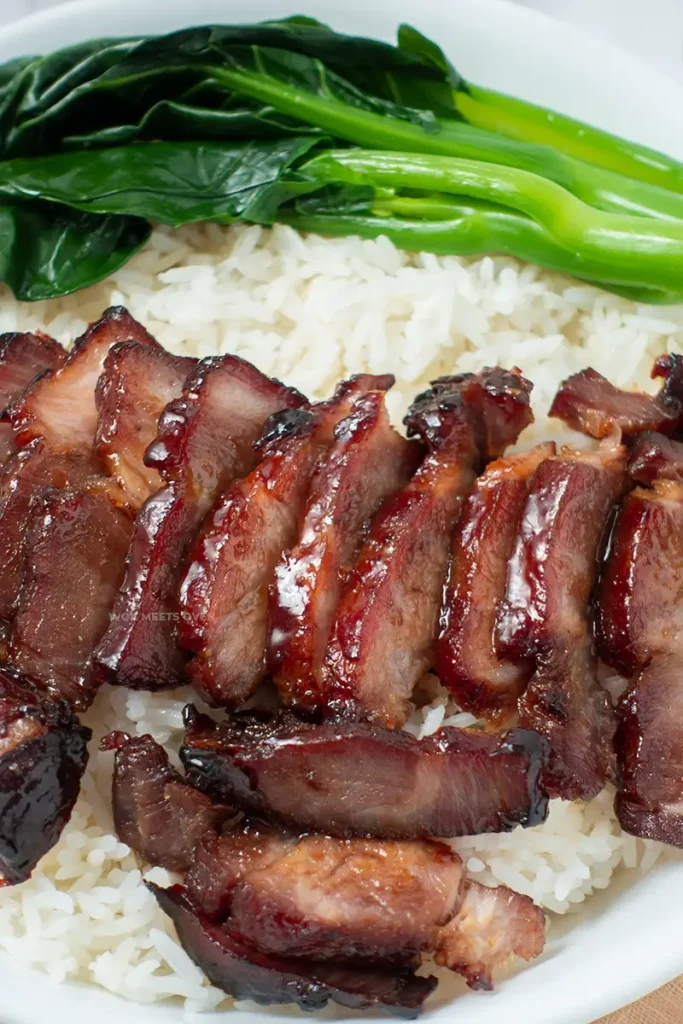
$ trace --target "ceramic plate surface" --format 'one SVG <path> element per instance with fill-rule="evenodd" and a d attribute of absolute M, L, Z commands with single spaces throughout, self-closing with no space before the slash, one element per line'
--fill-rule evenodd
<path fill-rule="evenodd" d="M 579 31 L 531 11 L 496 0 L 260 0 L 81 0 L 13 24 L 0 33 L 0 62 L 22 54 L 44 52 L 95 36 L 157 33 L 200 23 L 235 23 L 299 13 L 315 16 L 341 30 L 391 39 L 399 22 L 408 21 L 439 42 L 467 78 L 542 104 L 659 149 L 683 161 L 683 89 L 654 68 Z M 640 997 L 683 971 L 683 863 L 663 865 L 645 878 L 627 878 L 614 890 L 588 901 L 583 913 L 559 924 L 542 959 L 501 984 L 493 995 L 465 993 L 423 1015 L 430 1024 L 456 1021 L 467 1024 L 585 1024 Z M 229 1024 L 267 1024 L 286 1019 L 281 1011 L 252 1013 L 235 1012 L 187 1017 L 179 1006 L 131 1004 L 92 986 L 52 985 L 40 975 L 28 973 L 7 958 L 0 959 L 0 1024 L 178 1024 L 182 1021 Z M 339 1015 L 348 1020 L 372 1020 L 373 1016 Z"/>

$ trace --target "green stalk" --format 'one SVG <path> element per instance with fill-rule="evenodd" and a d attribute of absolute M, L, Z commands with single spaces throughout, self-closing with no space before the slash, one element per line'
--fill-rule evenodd
<path fill-rule="evenodd" d="M 644 287 L 670 292 L 680 291 L 683 280 L 683 224 L 608 213 L 593 209 L 551 181 L 518 169 L 443 157 L 353 150 L 338 150 L 316 157 L 302 168 L 302 173 L 325 185 L 342 182 L 470 196 L 510 208 L 525 214 L 545 229 L 560 248 L 580 254 L 591 261 L 596 278 L 631 287 Z"/>
<path fill-rule="evenodd" d="M 513 97 L 477 86 L 468 84 L 467 91 L 457 91 L 454 101 L 459 112 L 469 124 L 527 143 L 535 143 L 557 148 L 577 159 L 683 195 L 683 164 L 655 150 L 641 146 L 577 120 Z"/>
<path fill-rule="evenodd" d="M 304 209 L 285 207 L 278 212 L 277 220 L 300 230 L 326 235 L 344 236 L 352 234 L 373 239 L 386 234 L 398 247 L 411 251 L 426 251 L 441 255 L 471 256 L 490 253 L 512 256 L 556 272 L 569 275 L 600 287 L 606 287 L 626 298 L 645 303 L 672 304 L 683 301 L 683 283 L 679 291 L 623 287 L 616 283 L 598 278 L 604 267 L 581 254 L 560 248 L 544 228 L 524 215 L 493 205 L 471 200 L 434 196 L 419 198 L 397 196 L 376 202 L 367 214 L 329 214 L 309 213 Z"/>
<path fill-rule="evenodd" d="M 332 97 L 304 91 L 266 74 L 241 69 L 217 67 L 213 70 L 214 77 L 238 92 L 269 104 L 277 110 L 320 128 L 334 136 L 364 147 L 458 157 L 517 167 L 543 176 L 561 185 L 590 205 L 607 212 L 638 214 L 655 218 L 683 220 L 683 196 L 584 163 L 544 145 L 525 144 L 462 122 L 443 120 L 435 122 L 433 131 L 405 120 L 384 116 L 343 103 Z"/>

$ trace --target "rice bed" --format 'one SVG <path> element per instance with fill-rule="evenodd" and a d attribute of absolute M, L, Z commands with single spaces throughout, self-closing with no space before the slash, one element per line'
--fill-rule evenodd
<path fill-rule="evenodd" d="M 0 332 L 42 329 L 67 344 L 110 304 L 123 304 L 172 352 L 200 356 L 233 351 L 317 399 L 329 394 L 338 379 L 356 372 L 395 373 L 397 384 L 387 399 L 397 422 L 414 395 L 440 374 L 474 370 L 490 364 L 518 365 L 535 384 L 533 399 L 537 422 L 521 439 L 525 446 L 541 438 L 572 439 L 544 416 L 560 379 L 590 364 L 617 385 L 653 389 L 649 373 L 655 355 L 683 349 L 683 306 L 660 308 L 641 306 L 508 258 L 463 259 L 401 252 L 387 240 L 305 238 L 290 229 L 204 225 L 178 230 L 156 229 L 147 248 L 108 281 L 63 300 L 22 305 L 0 288 Z M 182 736 L 181 710 L 191 695 L 190 690 L 153 695 L 105 687 L 84 719 L 94 730 L 90 764 L 77 807 L 58 845 L 43 860 L 29 882 L 0 892 L 0 946 L 16 959 L 46 972 L 55 981 L 79 978 L 141 1003 L 180 997 L 186 1011 L 207 1011 L 230 1002 L 207 982 L 176 941 L 171 925 L 143 884 L 144 877 L 166 886 L 173 876 L 159 868 L 147 870 L 114 834 L 109 796 L 113 754 L 97 752 L 98 738 L 114 728 L 153 736 L 175 755 Z M 552 801 L 548 822 L 537 828 L 451 841 L 474 878 L 488 884 L 504 883 L 530 896 L 553 915 L 574 911 L 593 891 L 607 888 L 619 868 L 650 870 L 664 849 L 623 834 L 613 814 L 610 791 L 587 804 Z M 406 728 L 425 736 L 444 724 L 471 725 L 475 719 L 459 712 L 437 688 L 432 701 L 414 714 Z"/>

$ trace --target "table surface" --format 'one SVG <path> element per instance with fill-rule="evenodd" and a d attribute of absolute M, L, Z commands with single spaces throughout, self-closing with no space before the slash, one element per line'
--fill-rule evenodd
<path fill-rule="evenodd" d="M 683 0 L 515 0 L 520 3 L 581 27 L 640 56 L 683 83 Z M 644 1000 L 603 1020 L 598 1024 L 680 1024 L 683 1019 L 683 977 Z M 0 0 L 0 25 L 55 5 L 61 0 Z"/>

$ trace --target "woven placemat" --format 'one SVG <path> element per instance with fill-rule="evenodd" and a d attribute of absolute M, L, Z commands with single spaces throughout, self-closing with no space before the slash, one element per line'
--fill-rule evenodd
<path fill-rule="evenodd" d="M 644 999 L 602 1019 L 595 1024 L 683 1024 L 683 975 Z"/>

